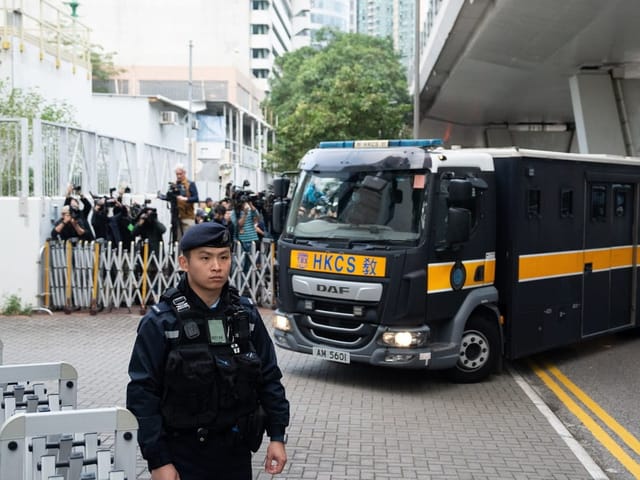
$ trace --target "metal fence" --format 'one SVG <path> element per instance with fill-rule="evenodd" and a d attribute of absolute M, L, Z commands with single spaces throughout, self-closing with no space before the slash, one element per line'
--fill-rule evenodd
<path fill-rule="evenodd" d="M 94 242 L 46 241 L 41 251 L 40 259 L 42 286 L 40 295 L 42 308 L 53 310 L 63 310 L 67 313 L 77 310 L 88 310 L 93 314 L 104 309 L 140 307 L 143 312 L 149 305 L 158 302 L 162 293 L 169 287 L 177 285 L 180 275 L 177 244 L 166 253 L 162 246 L 157 253 L 150 251 L 148 243 L 133 242 L 129 245 Z M 257 248 L 254 244 L 250 252 L 244 252 L 240 243 L 236 244 L 232 258 L 232 270 L 229 282 L 258 305 L 270 308 L 275 307 L 275 244 L 266 238 Z"/>
<path fill-rule="evenodd" d="M 167 147 L 144 143 L 138 143 L 115 137 L 102 135 L 96 132 L 39 120 L 12 119 L 0 119 L 0 196 L 29 197 L 48 197 L 65 196 L 68 184 L 82 185 L 84 191 L 102 195 L 108 193 L 111 187 L 129 187 L 132 192 L 143 193 L 155 192 L 166 189 L 166 180 L 173 177 L 173 169 L 176 164 L 186 162 L 188 153 Z"/>

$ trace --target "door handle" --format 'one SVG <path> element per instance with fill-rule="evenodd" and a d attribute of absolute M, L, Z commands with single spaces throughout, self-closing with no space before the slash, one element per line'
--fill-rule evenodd
<path fill-rule="evenodd" d="M 584 268 L 584 273 L 591 273 L 593 269 L 593 265 L 592 262 L 588 262 L 590 263 L 585 263 Z"/>

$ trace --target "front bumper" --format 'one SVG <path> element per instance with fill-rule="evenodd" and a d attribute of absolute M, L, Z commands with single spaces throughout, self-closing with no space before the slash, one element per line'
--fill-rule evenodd
<path fill-rule="evenodd" d="M 383 366 L 418 369 L 444 369 L 454 367 L 459 357 L 459 345 L 451 343 L 427 343 L 423 346 L 402 348 L 385 345 L 381 341 L 382 334 L 391 328 L 379 324 L 371 340 L 366 344 L 357 348 L 333 343 L 321 343 L 312 341 L 301 333 L 297 323 L 298 314 L 286 314 L 279 310 L 274 314 L 286 316 L 289 320 L 290 330 L 286 331 L 274 328 L 273 335 L 276 345 L 285 349 L 312 355 L 314 347 L 325 347 L 341 351 L 348 352 L 352 362 Z M 420 327 L 429 339 L 429 326 Z M 392 330 L 401 330 L 402 326 L 394 326 Z"/>

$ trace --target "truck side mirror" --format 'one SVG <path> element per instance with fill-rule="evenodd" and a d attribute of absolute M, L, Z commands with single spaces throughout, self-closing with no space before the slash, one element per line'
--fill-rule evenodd
<path fill-rule="evenodd" d="M 289 200 L 287 199 L 279 199 L 274 202 L 273 206 L 272 215 L 272 232 L 277 235 L 280 235 L 284 230 L 286 222 L 286 217 L 288 212 Z"/>
<path fill-rule="evenodd" d="M 288 194 L 289 189 L 290 185 L 290 179 L 285 177 L 278 177 L 273 180 L 273 193 L 276 198 L 285 198 Z"/>
<path fill-rule="evenodd" d="M 471 212 L 467 209 L 455 207 L 450 207 L 448 210 L 447 221 L 446 242 L 450 247 L 459 244 L 469 241 L 471 228 Z"/>
<path fill-rule="evenodd" d="M 471 182 L 466 179 L 453 179 L 449 182 L 448 189 L 448 201 L 449 205 L 466 205 L 473 197 L 473 187 Z"/>

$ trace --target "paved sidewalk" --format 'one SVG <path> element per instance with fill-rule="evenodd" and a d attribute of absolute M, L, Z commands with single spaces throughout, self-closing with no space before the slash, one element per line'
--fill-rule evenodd
<path fill-rule="evenodd" d="M 434 479 L 590 479 L 586 470 L 545 418 L 507 372 L 483 383 L 472 385 L 453 385 L 436 373 L 374 368 L 364 365 L 340 365 L 317 360 L 309 356 L 277 349 L 285 384 L 292 406 L 292 424 L 289 430 L 288 464 L 280 479 L 361 480 Z M 124 406 L 128 359 L 140 315 L 125 310 L 93 316 L 83 313 L 46 315 L 38 314 L 31 317 L 0 317 L 0 338 L 4 345 L 3 360 L 5 364 L 56 361 L 68 361 L 78 370 L 79 408 Z M 261 480 L 272 478 L 261 471 L 264 447 L 254 456 L 254 479 Z M 144 462 L 139 461 L 139 479 L 149 479 Z M 266 323 L 270 324 L 271 310 L 262 310 Z"/>

